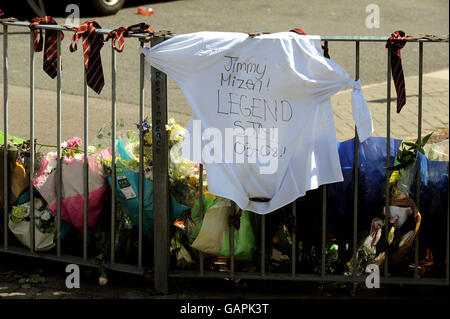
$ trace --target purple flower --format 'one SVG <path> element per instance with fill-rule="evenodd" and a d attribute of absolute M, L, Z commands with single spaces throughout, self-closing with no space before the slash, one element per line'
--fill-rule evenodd
<path fill-rule="evenodd" d="M 148 119 L 146 118 L 145 118 L 142 123 L 143 131 L 144 134 L 149 133 L 149 129 L 151 129 L 151 124 L 148 123 Z M 139 129 L 141 125 L 140 124 L 136 124 L 137 128 Z"/>

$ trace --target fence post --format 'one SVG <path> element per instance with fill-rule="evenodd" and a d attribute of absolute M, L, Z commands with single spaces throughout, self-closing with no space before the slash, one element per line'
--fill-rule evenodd
<path fill-rule="evenodd" d="M 152 145 L 153 167 L 153 180 L 154 184 L 153 195 L 154 229 L 154 264 L 155 286 L 156 291 L 168 294 L 169 247 L 169 205 L 168 196 L 169 192 L 168 187 L 168 135 L 165 126 L 168 120 L 167 103 L 167 77 L 165 73 L 152 67 L 151 72 L 152 112 Z M 151 47 L 165 40 L 164 37 L 154 37 L 151 41 Z"/>
<path fill-rule="evenodd" d="M 4 170 L 3 190 L 3 199 L 4 203 L 3 212 L 4 221 L 3 227 L 4 227 L 3 231 L 4 239 L 3 245 L 5 250 L 8 249 L 8 221 L 9 199 L 9 187 L 8 183 L 9 179 L 8 174 L 8 111 L 8 27 L 5 23 L 3 26 L 3 89 L 4 109 L 3 113 L 4 119 L 4 146 L 3 151 L 4 161 L 4 165 L 2 169 Z"/>

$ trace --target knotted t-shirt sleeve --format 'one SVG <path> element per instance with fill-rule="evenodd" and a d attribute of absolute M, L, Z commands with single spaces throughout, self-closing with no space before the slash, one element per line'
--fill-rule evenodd
<path fill-rule="evenodd" d="M 311 39 L 307 42 L 301 36 L 295 37 L 293 55 L 295 71 L 302 80 L 299 94 L 307 94 L 313 96 L 315 101 L 320 102 L 330 97 L 339 91 L 349 86 L 353 89 L 352 96 L 352 111 L 354 120 L 360 141 L 367 139 L 373 132 L 373 127 L 371 114 L 361 89 L 360 81 L 351 79 L 347 72 L 340 66 L 332 60 L 324 57 L 317 49 L 318 45 L 312 45 L 314 41 L 320 41 L 320 39 Z"/>

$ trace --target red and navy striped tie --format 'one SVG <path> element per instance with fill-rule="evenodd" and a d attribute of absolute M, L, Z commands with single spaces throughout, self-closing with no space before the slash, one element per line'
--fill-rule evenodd
<path fill-rule="evenodd" d="M 55 78 L 57 74 L 57 31 L 53 30 L 46 30 L 45 35 L 45 41 L 43 60 L 43 69 L 51 78 Z M 42 29 L 37 29 L 36 26 L 41 25 L 55 25 L 58 23 L 50 16 L 44 16 L 46 17 L 39 18 L 37 17 L 31 20 L 32 22 L 29 26 L 34 32 L 34 51 L 38 52 L 42 51 Z M 61 31 L 61 41 L 65 37 Z M 62 70 L 62 64 L 61 67 Z"/>
<path fill-rule="evenodd" d="M 77 43 L 79 38 L 81 37 L 83 41 L 83 50 L 87 83 L 88 86 L 99 95 L 104 85 L 104 79 L 100 51 L 103 45 L 103 35 L 97 33 L 97 28 L 100 29 L 101 27 L 95 20 L 88 20 L 75 30 L 75 33 L 72 38 L 72 42 L 69 48 L 71 52 L 77 51 Z"/>
<path fill-rule="evenodd" d="M 131 34 L 138 34 L 147 33 L 152 34 L 156 31 L 149 29 L 150 25 L 144 23 L 140 23 L 127 27 L 128 28 L 121 27 L 117 29 L 112 30 L 108 35 L 104 42 L 106 42 L 110 39 L 112 39 L 112 45 L 115 50 L 119 52 L 122 52 L 124 48 L 124 38 L 129 36 Z M 116 47 L 116 40 L 118 45 Z"/>
<path fill-rule="evenodd" d="M 120 27 L 120 28 L 112 30 L 108 35 L 104 42 L 106 42 L 110 39 L 112 39 L 112 45 L 115 50 L 119 52 L 122 52 L 124 48 L 124 34 L 126 31 L 127 30 L 123 27 Z M 118 48 L 116 45 L 116 40 L 118 44 Z"/>
<path fill-rule="evenodd" d="M 401 50 L 405 45 L 407 41 L 407 37 L 404 31 L 399 30 L 392 33 L 386 44 L 386 48 L 389 48 L 391 51 L 391 66 L 393 78 L 397 95 L 397 113 L 400 113 L 401 110 L 406 103 L 406 96 L 404 75 L 402 67 L 401 58 Z"/>
<path fill-rule="evenodd" d="M 290 32 L 294 32 L 301 35 L 306 35 L 306 33 L 300 28 L 293 28 L 295 29 L 291 29 Z"/>

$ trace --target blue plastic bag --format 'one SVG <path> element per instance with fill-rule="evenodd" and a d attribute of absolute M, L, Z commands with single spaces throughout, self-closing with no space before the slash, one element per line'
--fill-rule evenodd
<path fill-rule="evenodd" d="M 368 227 L 375 216 L 379 216 L 385 203 L 384 195 L 386 182 L 386 154 L 387 138 L 381 137 L 371 137 L 359 144 L 359 168 L 358 209 L 358 232 Z M 354 163 L 354 139 L 338 143 L 338 148 L 340 160 L 344 181 L 328 185 L 327 190 L 327 229 L 337 240 L 351 241 L 353 237 L 353 225 L 354 185 L 353 181 L 354 177 L 353 167 Z M 393 165 L 395 157 L 402 141 L 400 140 L 391 138 L 390 145 L 390 165 Z"/>
<path fill-rule="evenodd" d="M 428 248 L 432 250 L 435 260 L 444 260 L 446 251 L 446 218 L 448 202 L 448 162 L 431 161 L 419 152 L 416 163 L 416 174 L 420 162 L 420 201 L 417 202 L 415 189 L 417 174 L 413 182 L 413 198 L 418 205 L 422 218 L 421 228 L 419 232 L 420 238 L 419 245 L 422 252 Z M 363 231 L 368 231 L 371 221 L 375 217 L 381 217 L 382 211 L 385 205 L 386 169 L 386 146 L 387 138 L 379 137 L 371 137 L 359 145 L 359 178 L 358 201 L 358 237 Z M 331 233 L 338 241 L 351 243 L 353 239 L 353 206 L 354 186 L 353 181 L 354 139 L 338 143 L 338 147 L 344 182 L 327 185 L 327 232 Z M 390 166 L 393 165 L 394 160 L 402 141 L 395 139 L 391 139 L 390 158 Z M 321 190 L 316 190 L 311 195 L 315 202 L 315 212 L 320 218 L 321 206 Z"/>
<path fill-rule="evenodd" d="M 135 198 L 127 199 L 120 189 L 118 180 L 116 178 L 116 197 L 127 214 L 135 225 L 139 225 L 139 174 L 124 167 L 117 161 L 117 167 L 121 167 L 123 171 L 123 175 L 125 175 L 129 182 L 136 196 Z M 153 182 L 145 178 L 144 179 L 143 183 L 144 185 L 143 208 L 143 235 L 149 242 L 153 241 L 153 236 L 154 232 L 153 227 L 154 224 L 153 219 Z M 176 202 L 175 198 L 170 194 L 170 216 L 171 220 L 178 218 L 183 212 L 189 209 L 189 208 Z M 125 160 L 130 159 L 121 141 L 117 139 L 116 144 L 116 148 L 118 151 L 121 158 Z M 108 180 L 109 184 L 112 185 L 112 177 L 109 175 Z"/>
<path fill-rule="evenodd" d="M 419 233 L 420 238 L 419 243 L 420 250 L 425 251 L 428 247 L 433 253 L 435 262 L 442 262 L 446 257 L 446 242 L 447 222 L 446 218 L 448 203 L 448 176 L 449 162 L 445 161 L 430 161 L 423 154 L 419 153 L 416 164 L 416 173 L 420 164 L 420 198 L 419 203 L 414 195 L 413 197 L 416 203 L 422 216 L 421 227 Z M 414 190 L 417 180 L 417 173 L 414 182 Z"/>

